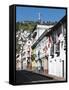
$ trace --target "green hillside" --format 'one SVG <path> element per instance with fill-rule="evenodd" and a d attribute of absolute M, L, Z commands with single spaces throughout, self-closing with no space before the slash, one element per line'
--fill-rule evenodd
<path fill-rule="evenodd" d="M 28 23 L 30 22 L 26 23 L 22 23 L 18 22 L 16 24 L 16 29 L 17 31 L 21 29 L 26 30 L 31 30 L 29 31 L 33 30 L 36 24 L 37 23 L 32 22 Z"/>

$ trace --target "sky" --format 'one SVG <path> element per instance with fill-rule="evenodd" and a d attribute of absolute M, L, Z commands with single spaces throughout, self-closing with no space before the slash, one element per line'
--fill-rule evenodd
<path fill-rule="evenodd" d="M 64 9 L 48 8 L 42 8 L 28 7 L 21 7 L 23 6 L 19 7 L 21 6 L 16 6 L 16 22 L 30 21 L 37 21 L 39 17 L 39 13 L 40 13 L 40 17 L 42 21 L 58 21 L 66 14 L 66 10 Z"/>

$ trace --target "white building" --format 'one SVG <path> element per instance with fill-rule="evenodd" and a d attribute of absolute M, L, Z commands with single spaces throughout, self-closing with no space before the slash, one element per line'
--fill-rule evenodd
<path fill-rule="evenodd" d="M 32 44 L 32 49 L 36 49 L 34 50 L 35 52 L 33 53 L 37 55 L 36 56 L 35 60 L 40 60 L 41 62 L 41 66 L 45 72 L 51 75 L 61 77 L 65 79 L 66 77 L 66 16 L 64 16 L 56 25 L 51 28 L 45 30 L 40 36 L 37 40 L 38 41 L 34 42 L 33 46 Z M 39 31 L 40 33 L 40 30 Z"/>
<path fill-rule="evenodd" d="M 34 44 L 42 34 L 43 32 L 52 27 L 54 26 L 52 25 L 40 25 L 38 23 L 35 29 L 32 34 L 32 44 Z"/>
<path fill-rule="evenodd" d="M 51 29 L 54 30 L 50 33 L 52 34 L 50 34 L 53 40 L 53 43 L 51 45 L 50 51 L 48 63 L 49 65 L 48 69 L 49 67 L 49 74 L 50 74 L 60 77 L 64 77 L 62 78 L 66 79 L 66 17 L 65 17 L 63 18 L 62 18 L 54 28 Z"/>
<path fill-rule="evenodd" d="M 48 71 L 48 66 L 47 68 L 48 62 L 46 59 L 44 50 L 43 50 L 47 42 L 46 39 L 47 41 L 47 37 L 42 36 L 47 32 L 50 31 L 48 30 L 54 26 L 52 25 L 37 25 L 33 33 L 32 34 L 32 50 L 34 50 L 34 51 L 33 55 L 34 53 L 36 57 L 35 58 L 36 62 L 38 63 L 39 60 L 42 70 L 43 69 L 44 71 L 45 69 L 47 73 Z M 37 63 L 37 67 L 39 67 L 39 65 Z"/>

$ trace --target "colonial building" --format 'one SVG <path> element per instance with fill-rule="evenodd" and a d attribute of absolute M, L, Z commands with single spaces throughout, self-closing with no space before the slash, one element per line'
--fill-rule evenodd
<path fill-rule="evenodd" d="M 31 60 L 32 56 L 31 58 L 32 54 L 35 54 L 31 52 L 33 52 L 33 49 L 31 48 L 34 43 L 35 43 L 45 30 L 46 30 L 51 27 L 53 26 L 51 25 L 37 25 L 32 32 L 28 35 L 25 45 L 23 47 L 23 51 L 21 55 L 21 69 L 31 69 L 36 68 L 36 62 Z M 37 55 L 37 54 L 36 53 L 36 55 Z"/>
<path fill-rule="evenodd" d="M 37 25 L 33 31 L 31 35 L 32 41 L 32 45 L 35 43 L 42 34 L 43 32 L 52 27 L 54 26 L 52 25 L 43 25 L 37 24 Z"/>
<path fill-rule="evenodd" d="M 49 59 L 48 58 L 48 63 L 49 67 L 48 65 L 49 72 L 48 73 L 59 77 L 63 77 L 65 80 L 66 76 L 66 24 L 67 20 L 66 22 L 66 16 L 64 16 L 51 30 L 47 35 L 50 37 L 51 37 L 51 41 L 50 52 L 48 57 Z"/>
<path fill-rule="evenodd" d="M 66 78 L 66 16 L 64 16 L 56 25 L 51 28 L 48 29 L 44 31 L 34 44 L 32 45 L 32 49 L 35 49 L 34 52 L 35 50 L 34 54 L 36 54 L 35 60 L 40 61 L 41 67 L 41 69 L 44 69 L 42 70 L 48 74 L 53 75 L 64 78 Z"/>
<path fill-rule="evenodd" d="M 32 34 L 31 34 L 31 38 L 32 38 L 32 46 L 31 47 L 32 47 L 33 54 L 35 55 L 35 60 L 37 65 L 34 66 L 37 67 L 38 70 L 38 72 L 39 70 L 41 71 L 42 70 L 44 69 L 45 72 L 45 69 L 46 69 L 46 72 L 48 72 L 47 67 L 48 64 L 46 63 L 46 57 L 45 57 L 45 53 L 43 49 L 44 49 L 45 46 L 47 42 L 46 40 L 47 40 L 47 37 L 44 36 L 44 34 L 49 31 L 49 29 L 53 27 L 53 25 L 37 25 Z M 44 68 L 46 68 L 44 69 Z M 46 65 L 45 64 L 46 64 Z"/>

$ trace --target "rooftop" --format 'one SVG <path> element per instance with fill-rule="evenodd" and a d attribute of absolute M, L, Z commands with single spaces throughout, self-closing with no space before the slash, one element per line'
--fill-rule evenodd
<path fill-rule="evenodd" d="M 51 34 L 52 31 L 56 29 L 63 23 L 67 21 L 67 16 L 65 15 L 56 25 L 44 31 L 44 32 L 38 39 L 32 46 L 32 48 L 35 48 L 39 42 L 43 39 L 44 36 Z"/>

